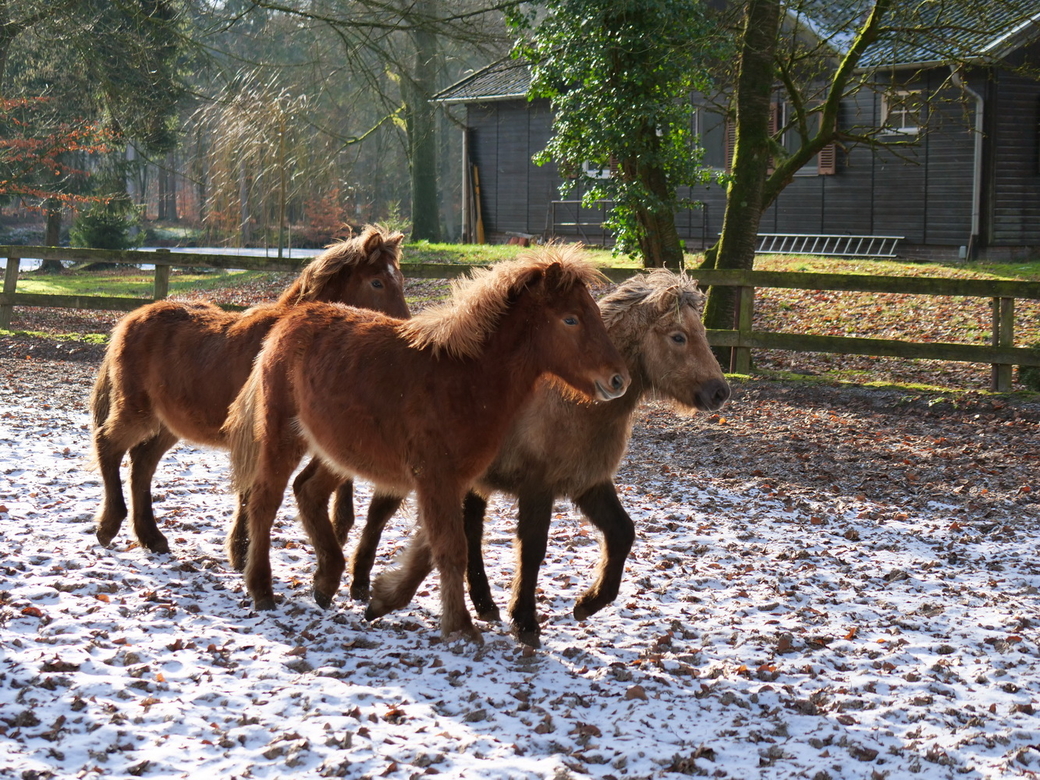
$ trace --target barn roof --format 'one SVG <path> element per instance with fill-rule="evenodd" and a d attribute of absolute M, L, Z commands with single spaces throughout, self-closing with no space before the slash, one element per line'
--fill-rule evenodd
<path fill-rule="evenodd" d="M 526 96 L 531 78 L 530 68 L 527 62 L 510 58 L 499 61 L 472 73 L 434 96 L 434 102 L 449 103 L 485 102 L 489 101 L 521 98 Z"/>
<path fill-rule="evenodd" d="M 1040 35 L 1040 11 L 1035 0 L 998 0 L 994 2 L 974 2 L 963 0 L 959 2 L 895 3 L 886 19 L 881 39 L 866 51 L 858 66 L 862 69 L 918 67 L 956 62 L 981 62 L 997 60 Z M 789 11 L 790 17 L 799 20 L 820 39 L 830 44 L 838 55 L 847 51 L 854 38 L 848 20 L 862 21 L 873 4 L 867 0 L 803 0 L 798 5 L 798 12 Z"/>
<path fill-rule="evenodd" d="M 1035 0 L 999 0 L 995 2 L 965 2 L 896 4 L 886 27 L 892 30 L 868 50 L 860 61 L 860 69 L 897 68 L 932 66 L 958 61 L 981 62 L 1000 59 L 1023 45 L 1040 37 L 1040 11 Z M 438 93 L 433 100 L 443 103 L 485 102 L 525 97 L 530 83 L 530 65 L 524 60 L 504 59 L 478 70 Z M 854 37 L 848 31 L 850 19 L 861 19 L 872 4 L 866 0 L 804 0 L 798 4 L 798 11 L 787 10 L 789 22 L 802 27 L 831 47 L 838 56 L 846 52 Z"/>

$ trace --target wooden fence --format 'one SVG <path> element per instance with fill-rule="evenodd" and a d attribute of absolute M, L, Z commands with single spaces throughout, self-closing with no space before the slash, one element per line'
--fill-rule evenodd
<path fill-rule="evenodd" d="M 738 288 L 738 307 L 733 330 L 708 330 L 711 345 L 731 348 L 731 372 L 746 373 L 750 370 L 752 348 L 983 363 L 992 365 L 993 389 L 1004 392 L 1010 390 L 1014 365 L 1040 366 L 1040 349 L 1013 347 L 1015 299 L 1040 300 L 1040 282 L 779 272 L 702 270 L 693 273 L 702 286 L 732 286 Z M 261 257 L 156 251 L 118 251 L 40 247 L 0 246 L 0 257 L 7 257 L 3 290 L 0 294 L 0 328 L 8 328 L 15 306 L 26 306 L 127 311 L 167 296 L 171 267 L 180 267 L 299 272 L 310 258 L 284 259 Z M 992 345 L 945 344 L 755 331 L 752 327 L 755 290 L 766 288 L 990 298 L 992 309 Z M 145 298 L 24 294 L 16 291 L 19 263 L 22 258 L 49 259 L 78 262 L 103 262 L 155 266 L 153 297 Z M 468 270 L 468 265 L 406 264 L 401 267 L 408 278 L 451 278 Z M 619 281 L 635 273 L 632 269 L 603 269 L 612 280 Z"/>

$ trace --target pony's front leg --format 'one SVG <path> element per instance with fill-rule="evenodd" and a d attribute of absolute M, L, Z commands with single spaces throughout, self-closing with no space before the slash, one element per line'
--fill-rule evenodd
<path fill-rule="evenodd" d="M 533 647 L 540 647 L 540 642 L 536 603 L 536 589 L 539 570 L 545 556 L 554 498 L 551 494 L 539 494 L 521 493 L 519 497 L 519 509 L 517 530 L 519 566 L 514 579 L 512 599 L 509 610 L 517 637 L 523 643 Z"/>
<path fill-rule="evenodd" d="M 463 506 L 464 524 L 468 547 L 467 566 L 467 579 L 471 601 L 476 609 L 479 618 L 488 622 L 499 622 L 501 618 L 499 609 L 493 600 L 486 572 L 482 553 L 484 520 L 487 504 L 485 499 L 471 491 L 466 496 Z"/>
<path fill-rule="evenodd" d="M 345 564 L 342 548 L 331 522 L 328 509 L 329 497 L 342 482 L 342 478 L 335 474 L 315 457 L 295 480 L 293 487 L 299 511 L 300 520 L 313 545 L 317 559 L 313 590 L 315 601 L 323 608 L 328 608 L 339 587 Z"/>
<path fill-rule="evenodd" d="M 635 539 L 634 523 L 620 503 L 614 484 L 608 481 L 595 486 L 574 499 L 576 505 L 603 534 L 603 550 L 596 581 L 578 600 L 574 609 L 575 619 L 583 620 L 613 601 L 618 595 L 626 560 Z"/>
<path fill-rule="evenodd" d="M 474 627 L 465 603 L 464 580 L 466 564 L 466 543 L 461 514 L 462 495 L 442 490 L 439 495 L 424 495 L 421 486 L 418 493 L 420 526 L 414 539 L 407 549 L 401 566 L 380 575 L 373 584 L 373 596 L 365 617 L 377 617 L 408 602 L 432 565 L 436 566 L 440 574 L 440 589 L 442 606 L 441 629 L 445 638 L 457 633 L 481 645 L 482 641 L 479 631 Z M 444 486 L 444 480 L 433 483 Z"/>
<path fill-rule="evenodd" d="M 166 538 L 159 529 L 155 519 L 152 501 L 151 486 L 155 471 L 163 455 L 178 441 L 178 437 L 162 425 L 159 432 L 154 436 L 130 448 L 131 477 L 130 478 L 134 531 L 140 543 L 154 553 L 169 553 L 170 549 Z"/>
<path fill-rule="evenodd" d="M 441 625 L 442 637 L 447 638 L 457 633 L 478 644 L 484 643 L 479 630 L 474 626 L 466 605 L 464 583 L 467 564 L 467 544 L 462 515 L 463 491 L 457 493 L 444 489 L 443 483 L 436 494 L 425 494 L 421 488 L 417 491 L 420 512 L 419 517 L 427 535 L 434 563 L 440 575 L 440 591 L 442 608 Z"/>
<path fill-rule="evenodd" d="M 404 499 L 394 495 L 382 494 L 377 492 L 373 497 L 368 509 L 366 522 L 352 559 L 350 593 L 354 599 L 365 601 L 369 599 L 371 573 L 381 536 L 389 519 L 397 512 Z M 428 549 L 425 556 L 429 558 Z"/>

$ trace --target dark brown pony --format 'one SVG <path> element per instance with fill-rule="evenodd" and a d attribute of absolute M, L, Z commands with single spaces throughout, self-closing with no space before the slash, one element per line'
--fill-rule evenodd
<path fill-rule="evenodd" d="M 129 449 L 131 462 L 130 475 L 134 531 L 141 544 L 154 552 L 169 552 L 168 542 L 156 525 L 151 498 L 151 481 L 161 456 L 181 438 L 216 447 L 226 446 L 221 431 L 229 406 L 245 382 L 264 338 L 282 316 L 306 301 L 337 301 L 379 310 L 397 317 L 408 317 L 399 262 L 403 234 L 368 225 L 359 235 L 331 246 L 311 261 L 276 303 L 257 306 L 241 313 L 228 313 L 209 303 L 185 304 L 163 301 L 147 305 L 126 316 L 115 328 L 91 396 L 94 456 L 104 481 L 105 496 L 97 517 L 96 537 L 103 544 L 111 543 L 127 514 L 120 476 L 120 462 Z"/>
<path fill-rule="evenodd" d="M 494 461 L 476 483 L 476 490 L 466 497 L 464 513 L 469 550 L 468 577 L 471 598 L 480 618 L 497 622 L 500 613 L 491 596 L 481 551 L 485 497 L 496 490 L 518 496 L 518 568 L 514 581 L 510 614 L 520 640 L 533 645 L 539 644 L 535 597 L 538 570 L 544 557 L 554 500 L 568 496 L 603 534 L 603 553 L 594 585 L 579 598 L 573 613 L 581 620 L 613 601 L 618 592 L 625 562 L 634 540 L 634 524 L 619 502 L 612 479 L 626 449 L 637 404 L 647 394 L 674 401 L 681 408 L 706 411 L 721 408 L 731 391 L 710 349 L 701 320 L 704 298 L 693 281 L 684 275 L 661 270 L 627 280 L 600 302 L 600 310 L 612 341 L 624 357 L 633 382 L 626 395 L 610 402 L 592 405 L 580 401 L 550 382 L 544 382 L 516 419 Z M 352 596 L 367 598 L 370 572 L 381 532 L 402 499 L 376 496 L 352 563 Z M 408 560 L 427 562 L 429 557 L 420 548 L 405 553 Z M 424 574 L 421 567 L 406 576 L 416 587 Z M 337 527 L 337 537 L 345 538 L 349 527 Z M 383 598 L 377 589 L 374 604 Z M 297 485 L 298 494 L 307 486 Z"/>
<path fill-rule="evenodd" d="M 460 632 L 480 642 L 466 607 L 463 586 L 467 555 L 461 504 L 471 484 L 490 465 L 512 421 L 542 375 L 552 373 L 588 399 L 610 400 L 622 395 L 630 382 L 625 364 L 610 341 L 586 284 L 601 278 L 577 249 L 549 248 L 457 282 L 451 300 L 406 322 L 350 308 L 316 304 L 303 305 L 283 318 L 272 331 L 243 390 L 233 404 L 225 427 L 231 447 L 235 489 L 248 494 L 249 550 L 244 578 L 258 610 L 274 608 L 269 555 L 271 527 L 292 470 L 309 448 L 341 476 L 361 476 L 374 482 L 378 489 L 401 496 L 416 490 L 420 526 L 428 538 L 427 559 L 441 571 L 442 634 Z M 345 561 L 329 521 L 311 522 L 308 512 L 300 515 L 319 555 L 314 588 L 316 601 L 327 606 L 338 587 Z M 383 613 L 409 602 L 415 588 L 400 582 L 401 599 L 394 599 L 395 586 L 384 581 Z"/>

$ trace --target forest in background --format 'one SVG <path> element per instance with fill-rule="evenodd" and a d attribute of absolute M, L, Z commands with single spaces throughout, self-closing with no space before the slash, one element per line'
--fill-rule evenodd
<path fill-rule="evenodd" d="M 0 0 L 0 99 L 3 147 L 0 189 L 2 243 L 59 243 L 76 236 L 78 222 L 94 230 L 79 244 L 102 245 L 113 225 L 141 224 L 126 240 L 157 244 L 196 241 L 218 245 L 321 246 L 341 234 L 345 226 L 380 221 L 410 228 L 416 239 L 457 240 L 462 173 L 452 161 L 460 159 L 461 123 L 428 99 L 470 71 L 505 55 L 511 46 L 500 11 L 485 0 L 423 0 L 417 3 L 349 2 L 266 3 L 253 0 Z"/>

